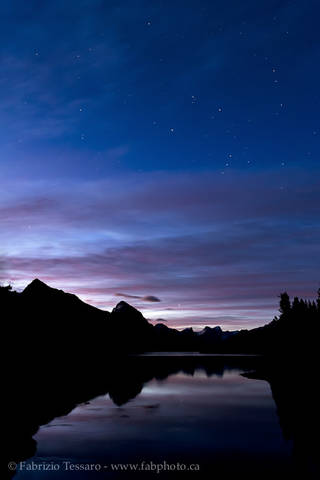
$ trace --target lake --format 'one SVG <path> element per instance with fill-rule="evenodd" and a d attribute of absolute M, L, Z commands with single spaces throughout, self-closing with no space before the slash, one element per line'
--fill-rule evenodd
<path fill-rule="evenodd" d="M 235 358 L 230 366 L 219 363 L 219 368 L 197 365 L 193 368 L 178 368 L 176 372 L 161 374 L 157 373 L 149 381 L 145 381 L 129 398 L 115 393 L 101 395 L 77 406 L 66 416 L 56 418 L 48 424 L 41 426 L 34 437 L 37 442 L 37 454 L 22 464 L 15 477 L 19 480 L 52 478 L 74 478 L 83 480 L 95 478 L 122 478 L 141 477 L 196 478 L 228 478 L 245 475 L 249 478 L 279 477 L 289 475 L 291 471 L 291 443 L 284 440 L 269 383 L 263 380 L 250 379 L 243 376 L 244 368 L 237 367 Z"/>

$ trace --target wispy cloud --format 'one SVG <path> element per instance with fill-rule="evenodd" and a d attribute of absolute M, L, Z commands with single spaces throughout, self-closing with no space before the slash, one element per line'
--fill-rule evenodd
<path fill-rule="evenodd" d="M 164 316 L 178 322 L 177 313 L 182 317 L 192 305 L 193 311 L 191 321 L 197 321 L 213 312 L 224 318 L 222 311 L 224 307 L 235 311 L 245 307 L 247 317 L 259 324 L 262 311 L 266 321 L 276 309 L 277 295 L 286 287 L 291 293 L 312 296 L 317 287 L 318 277 L 314 265 L 320 237 L 319 189 L 303 172 L 292 169 L 290 187 L 280 188 L 282 183 L 275 173 L 238 175 L 223 182 L 216 173 L 138 175 L 134 177 L 97 182 L 78 182 L 70 188 L 69 182 L 58 184 L 39 183 L 30 185 L 10 184 L 2 192 L 0 209 L 2 257 L 8 279 L 21 286 L 36 276 L 57 286 L 68 289 L 104 308 L 111 308 L 114 303 L 114 292 L 133 301 L 134 305 L 143 308 L 145 303 L 154 304 L 153 316 Z M 162 299 L 160 312 L 155 300 Z M 149 291 L 149 295 L 141 295 L 140 291 Z"/>
<path fill-rule="evenodd" d="M 151 295 L 142 296 L 126 294 L 127 293 L 115 293 L 115 296 L 131 299 L 139 299 L 146 302 L 159 302 L 161 301 L 158 297 Z"/>

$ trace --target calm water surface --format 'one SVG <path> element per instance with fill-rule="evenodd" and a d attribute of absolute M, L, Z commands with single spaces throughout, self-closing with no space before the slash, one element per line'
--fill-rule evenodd
<path fill-rule="evenodd" d="M 283 438 L 269 384 L 265 381 L 248 379 L 240 375 L 243 370 L 226 370 L 221 374 L 207 375 L 204 370 L 197 369 L 192 376 L 182 372 L 174 374 L 163 380 L 154 379 L 145 384 L 141 393 L 122 406 L 115 405 L 108 395 L 100 396 L 78 406 L 67 416 L 57 418 L 47 425 L 41 427 L 35 437 L 38 444 L 37 455 L 25 463 L 55 462 L 61 465 L 66 461 L 77 463 L 96 462 L 107 466 L 103 472 L 70 472 L 61 467 L 59 471 L 18 471 L 16 479 L 69 478 L 85 479 L 98 478 L 126 478 L 130 476 L 128 472 L 112 472 L 107 465 L 117 463 L 158 462 L 196 464 L 208 478 L 220 477 L 231 478 L 236 474 L 275 475 L 290 469 L 290 447 Z M 146 478 L 160 478 L 166 475 L 147 472 L 140 472 L 139 476 Z M 183 472 L 173 474 L 169 471 L 168 476 L 186 476 Z M 192 478 L 200 478 L 196 472 L 192 472 Z"/>

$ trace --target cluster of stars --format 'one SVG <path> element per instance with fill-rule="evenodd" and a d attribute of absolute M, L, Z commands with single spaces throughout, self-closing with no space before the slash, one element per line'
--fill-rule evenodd
<path fill-rule="evenodd" d="M 270 56 L 264 56 L 263 53 L 261 57 L 266 63 L 265 67 L 269 73 L 267 80 L 269 82 L 273 82 L 273 84 L 278 84 L 279 80 L 278 75 L 281 70 L 281 62 Z M 230 112 L 231 108 L 225 108 L 229 105 L 224 103 L 223 96 L 218 99 L 217 97 L 215 106 L 211 109 L 211 106 L 208 113 L 213 111 L 213 113 L 210 117 L 211 120 L 218 119 L 224 119 L 227 115 L 225 112 Z M 193 112 L 196 112 L 206 104 L 203 92 L 201 91 L 202 98 L 200 104 L 198 96 L 189 91 L 189 93 L 185 98 L 185 104 L 194 105 L 199 104 L 199 107 L 194 107 Z M 82 50 L 77 50 L 81 53 L 77 53 L 74 51 L 70 52 L 70 59 L 74 58 L 74 59 L 79 60 L 80 58 L 84 58 L 86 52 L 92 52 L 96 49 L 88 46 Z M 170 123 L 165 123 L 162 131 L 163 135 L 168 135 L 173 136 L 176 132 L 175 125 L 170 127 Z M 285 105 L 282 101 L 275 109 L 271 114 L 274 116 L 280 116 L 281 112 L 285 107 Z M 253 119 L 246 117 L 243 119 L 243 123 L 248 122 L 254 129 L 255 124 L 259 123 L 259 118 L 255 118 Z M 153 18 L 145 18 L 142 21 L 142 26 L 151 27 L 153 24 Z M 231 162 L 230 162 L 233 157 L 233 153 L 227 153 L 227 158 L 224 163 L 225 167 L 230 167 Z M 247 36 L 246 27 L 245 27 L 238 33 L 242 36 Z M 79 106 L 79 112 L 81 113 L 86 112 L 87 106 Z M 233 138 L 235 140 L 241 139 L 241 135 L 237 135 L 229 136 L 229 139 Z M 151 124 L 155 126 L 162 124 L 159 117 L 159 122 L 154 120 Z M 228 135 L 234 133 L 234 128 L 232 125 L 232 130 L 224 130 Z M 182 33 L 175 33 L 175 36 L 182 39 L 185 37 Z M 86 135 L 82 132 L 80 136 L 81 141 L 86 140 Z M 38 49 L 34 49 L 33 52 L 37 58 L 40 54 Z M 202 138 L 210 138 L 210 132 L 208 133 L 202 134 Z M 318 130 L 313 130 L 311 135 L 315 136 L 318 134 Z M 269 83 L 270 90 L 271 89 L 278 92 L 280 89 L 275 90 Z M 77 133 L 78 137 L 83 127 L 82 125 Z M 218 31 L 222 31 L 225 29 L 221 26 L 219 26 Z M 253 52 L 253 56 L 261 55 L 259 53 Z M 164 58 L 160 58 L 159 62 L 164 62 Z M 170 63 L 170 58 L 166 58 L 166 62 Z M 235 150 L 235 159 L 239 158 Z M 281 167 L 285 166 L 285 162 L 281 162 Z M 246 25 L 246 21 L 242 21 L 242 25 Z M 77 75 L 77 80 L 81 79 L 80 75 Z M 127 105 L 127 100 L 124 100 L 123 104 Z M 234 160 L 232 161 L 232 166 L 237 162 Z M 247 159 L 247 164 L 251 164 L 251 161 Z M 277 17 L 274 17 L 274 21 L 277 21 Z M 285 31 L 286 35 L 288 35 L 289 31 Z M 194 93 L 198 93 L 195 87 Z M 232 149 L 236 148 L 233 143 Z M 182 130 L 180 127 L 179 132 L 180 134 Z M 223 115 L 218 115 L 224 111 Z M 101 33 L 101 37 L 105 35 Z M 282 100 L 286 100 L 284 96 Z M 128 97 L 133 95 L 128 94 Z M 223 175 L 226 172 L 222 171 Z M 270 74 L 270 68 L 272 73 Z"/>

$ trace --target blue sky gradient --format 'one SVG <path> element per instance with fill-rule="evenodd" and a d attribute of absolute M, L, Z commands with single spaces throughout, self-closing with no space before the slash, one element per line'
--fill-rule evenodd
<path fill-rule="evenodd" d="M 129 300 L 153 320 L 161 318 L 176 327 L 220 324 L 227 329 L 259 325 L 271 319 L 277 308 L 277 295 L 283 290 L 311 298 L 319 286 L 319 243 L 320 59 L 318 19 L 320 8 L 317 1 L 155 1 L 14 1 L 0 3 L 1 66 L 0 79 L 0 201 L 0 280 L 21 288 L 35 277 L 75 293 L 87 301 L 109 310 L 119 299 L 119 294 L 138 296 Z M 147 301 L 151 294 L 162 301 Z"/>

